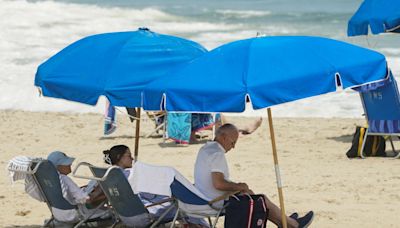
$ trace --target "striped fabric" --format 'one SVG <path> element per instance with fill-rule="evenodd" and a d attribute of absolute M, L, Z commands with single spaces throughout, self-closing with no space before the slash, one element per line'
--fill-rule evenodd
<path fill-rule="evenodd" d="M 6 168 L 9 173 L 9 177 L 10 177 L 12 183 L 13 183 L 19 180 L 25 180 L 26 176 L 26 174 L 25 172 L 30 170 L 30 164 L 33 159 L 33 158 L 25 156 L 16 156 L 10 160 Z"/>
<path fill-rule="evenodd" d="M 23 180 L 25 181 L 25 192 L 33 198 L 39 201 L 44 202 L 45 200 L 40 191 L 32 175 L 26 174 L 26 172 L 30 170 L 30 165 L 33 160 L 41 160 L 41 158 L 35 158 L 24 156 L 16 156 L 10 160 L 7 166 L 7 170 L 9 173 L 10 178 L 12 183 L 15 183 L 16 181 Z"/>
<path fill-rule="evenodd" d="M 370 120 L 368 121 L 369 127 L 369 132 L 372 133 L 388 133 L 392 134 L 396 133 L 400 133 L 400 120 Z"/>

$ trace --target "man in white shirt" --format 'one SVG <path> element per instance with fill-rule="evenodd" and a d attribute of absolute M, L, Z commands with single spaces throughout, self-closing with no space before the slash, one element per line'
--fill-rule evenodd
<path fill-rule="evenodd" d="M 239 131 L 233 124 L 225 124 L 217 129 L 214 141 L 209 142 L 202 147 L 199 152 L 196 160 L 194 173 L 195 185 L 202 193 L 212 199 L 220 196 L 229 191 L 238 191 L 245 193 L 254 194 L 253 192 L 246 183 L 236 183 L 229 180 L 229 171 L 225 155 L 229 151 L 234 148 L 239 136 Z M 297 213 L 293 216 L 287 217 L 287 221 L 288 227 L 307 227 L 312 221 L 314 212 L 310 211 L 303 217 L 297 219 Z M 281 209 L 265 197 L 266 204 L 269 210 L 269 215 L 268 219 L 278 226 L 282 226 L 281 217 Z M 220 202 L 221 206 L 224 202 Z"/>

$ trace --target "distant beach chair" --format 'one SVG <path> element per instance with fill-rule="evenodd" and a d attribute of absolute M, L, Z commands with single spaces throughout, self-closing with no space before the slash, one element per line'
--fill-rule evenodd
<path fill-rule="evenodd" d="M 166 126 L 166 112 L 162 111 L 154 112 L 147 111 L 149 112 L 146 112 L 148 118 L 153 121 L 155 125 L 155 129 L 151 132 L 145 135 L 147 136 L 144 137 L 148 138 L 155 134 L 158 134 L 161 129 L 163 132 L 163 137 L 165 140 Z"/>
<path fill-rule="evenodd" d="M 368 135 L 373 135 L 388 136 L 394 153 L 397 154 L 394 158 L 399 158 L 400 154 L 395 151 L 394 145 L 392 140 L 392 136 L 400 136 L 400 96 L 396 81 L 390 71 L 390 76 L 384 81 L 363 86 L 359 89 L 362 102 L 368 124 L 368 128 L 365 135 L 361 148 L 361 157 L 365 158 L 363 151 L 365 144 Z"/>
<path fill-rule="evenodd" d="M 162 204 L 171 201 L 171 199 L 165 200 L 145 207 L 145 206 L 136 193 L 135 195 L 130 185 L 120 167 L 114 166 L 107 168 L 97 167 L 85 162 L 80 162 L 72 173 L 75 177 L 94 180 L 97 180 L 110 203 L 112 207 L 113 211 L 117 218 L 117 220 L 112 227 L 116 226 L 120 222 L 127 226 L 142 227 L 156 227 L 160 224 L 170 222 L 170 220 L 164 220 L 165 216 L 173 209 L 173 203 L 157 220 L 154 215 L 150 213 L 146 208 Z M 88 166 L 93 175 L 93 177 L 79 175 L 75 174 L 80 166 Z"/>
<path fill-rule="evenodd" d="M 57 215 L 54 214 L 54 210 L 66 210 L 72 213 L 77 213 L 79 217 L 79 222 L 73 222 L 69 225 L 74 225 L 74 227 L 78 227 L 85 224 L 93 226 L 102 226 L 101 222 L 106 222 L 110 219 L 92 218 L 94 219 L 90 218 L 95 215 L 96 211 L 97 210 L 93 210 L 93 213 L 88 215 L 84 215 L 79 209 L 77 205 L 73 205 L 68 202 L 63 196 L 59 175 L 54 165 L 47 160 L 41 160 L 39 161 L 32 161 L 30 166 L 32 170 L 24 172 L 27 174 L 32 176 L 39 189 L 40 192 L 48 206 L 49 210 L 50 210 L 52 215 L 51 219 L 47 220 L 44 226 L 54 226 L 54 227 L 69 223 L 58 220 Z M 15 171 L 21 172 L 20 170 L 10 170 Z M 97 209 L 103 205 L 100 205 Z"/>

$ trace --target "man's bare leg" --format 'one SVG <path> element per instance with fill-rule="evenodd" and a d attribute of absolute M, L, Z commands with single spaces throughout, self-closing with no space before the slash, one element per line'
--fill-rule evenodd
<path fill-rule="evenodd" d="M 244 135 L 253 133 L 261 124 L 262 122 L 262 117 L 259 117 L 255 122 L 248 126 L 243 127 L 238 129 L 240 133 Z"/>
<path fill-rule="evenodd" d="M 267 207 L 269 210 L 269 212 L 268 219 L 279 227 L 282 227 L 282 222 L 281 211 L 279 207 L 277 206 L 272 202 L 265 196 L 264 195 L 265 202 L 266 200 Z M 287 216 L 286 217 L 288 228 L 297 228 L 298 226 L 298 225 L 297 221 Z"/>
<path fill-rule="evenodd" d="M 238 129 L 239 133 L 245 135 L 253 133 L 256 129 L 258 129 L 262 123 L 262 117 L 259 117 L 258 119 L 249 125 L 247 126 L 242 126 L 238 125 Z M 221 114 L 220 117 L 220 121 L 216 122 L 216 129 L 224 124 L 228 123 L 232 123 L 228 120 L 227 120 L 225 116 Z"/>

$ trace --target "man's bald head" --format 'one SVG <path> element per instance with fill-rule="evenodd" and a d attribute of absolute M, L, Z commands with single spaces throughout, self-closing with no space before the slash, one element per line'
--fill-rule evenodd
<path fill-rule="evenodd" d="M 235 134 L 235 133 L 239 134 L 237 127 L 235 125 L 227 123 L 228 124 L 225 124 L 220 127 L 216 130 L 216 136 L 215 136 L 216 138 L 223 135 L 230 134 Z"/>
<path fill-rule="evenodd" d="M 234 148 L 237 141 L 238 140 L 239 132 L 236 126 L 232 124 L 224 124 L 216 130 L 215 142 L 216 140 L 226 151 L 227 152 L 233 148 Z"/>

